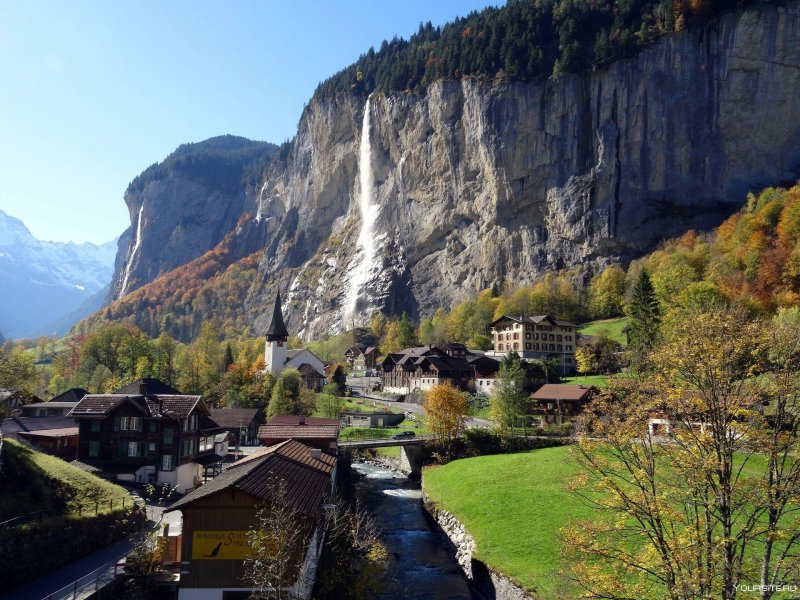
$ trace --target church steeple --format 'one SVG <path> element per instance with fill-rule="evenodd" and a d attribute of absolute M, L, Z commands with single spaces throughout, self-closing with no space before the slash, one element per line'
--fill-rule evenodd
<path fill-rule="evenodd" d="M 282 314 L 280 291 L 278 291 L 276 297 L 273 312 L 272 319 L 266 331 L 266 338 L 268 342 L 275 341 L 287 342 L 289 335 Z"/>

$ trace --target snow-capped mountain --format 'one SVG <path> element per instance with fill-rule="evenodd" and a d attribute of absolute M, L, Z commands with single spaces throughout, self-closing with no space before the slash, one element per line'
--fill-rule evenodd
<path fill-rule="evenodd" d="M 23 222 L 0 210 L 0 330 L 7 338 L 15 338 L 64 333 L 72 324 L 96 309 L 94 301 L 83 310 L 77 311 L 110 282 L 113 273 L 116 250 L 116 240 L 100 245 L 40 241 L 33 236 Z M 63 319 L 68 315 L 73 316 L 68 322 Z"/>

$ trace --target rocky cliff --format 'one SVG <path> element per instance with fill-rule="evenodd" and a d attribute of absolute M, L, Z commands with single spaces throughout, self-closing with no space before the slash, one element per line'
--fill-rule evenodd
<path fill-rule="evenodd" d="M 183 145 L 162 162 L 147 169 L 130 184 L 124 196 L 131 218 L 131 226 L 120 238 L 114 277 L 106 300 L 111 302 L 164 274 L 198 257 L 221 242 L 248 209 L 253 209 L 257 191 L 254 187 L 276 150 L 275 145 L 227 135 L 214 138 L 199 143 Z M 255 248 L 242 249 L 242 257 Z"/>
<path fill-rule="evenodd" d="M 261 193 L 259 213 L 267 222 L 267 241 L 259 284 L 251 290 L 249 305 L 258 328 L 265 326 L 266 310 L 277 286 L 289 289 L 289 326 L 309 338 L 365 319 L 375 310 L 428 314 L 500 281 L 530 282 L 547 270 L 582 265 L 591 271 L 617 260 L 627 260 L 688 229 L 708 229 L 740 206 L 747 191 L 771 184 L 794 181 L 800 173 L 800 3 L 783 6 L 761 5 L 664 38 L 635 56 L 600 71 L 536 83 L 439 81 L 423 94 L 373 94 L 370 103 L 369 169 L 374 180 L 375 219 L 371 229 L 375 250 L 353 312 L 350 280 L 361 267 L 365 252 L 357 243 L 361 226 L 359 162 L 365 99 L 351 95 L 313 101 L 306 109 L 290 151 L 274 168 Z"/>
<path fill-rule="evenodd" d="M 581 266 L 588 274 L 613 261 L 626 261 L 650 249 L 662 239 L 691 229 L 710 229 L 742 204 L 746 192 L 770 185 L 795 182 L 800 173 L 800 4 L 796 0 L 784 5 L 763 4 L 663 37 L 631 58 L 591 72 L 535 82 L 467 79 L 437 81 L 420 93 L 375 93 L 369 99 L 353 94 L 313 99 L 303 113 L 295 139 L 274 158 L 265 178 L 231 201 L 181 179 L 154 182 L 127 197 L 135 233 L 141 220 L 142 236 L 132 235 L 112 292 L 115 297 L 214 243 L 244 210 L 256 213 L 249 240 L 264 247 L 258 273 L 244 305 L 258 332 L 265 328 L 276 288 L 287 291 L 289 329 L 309 339 L 367 320 L 373 311 L 428 315 L 499 281 L 531 282 L 547 270 Z M 128 285 L 120 285 L 130 264 Z"/>

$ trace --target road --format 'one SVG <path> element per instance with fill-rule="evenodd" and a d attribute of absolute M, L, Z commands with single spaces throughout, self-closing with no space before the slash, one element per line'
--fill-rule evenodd
<path fill-rule="evenodd" d="M 401 408 L 406 412 L 418 414 L 424 414 L 424 410 L 422 406 L 417 404 L 401 402 L 396 402 L 388 400 L 366 393 L 358 393 L 361 397 L 369 399 L 377 403 L 388 407 Z M 466 421 L 466 427 L 471 428 L 480 427 L 485 428 L 489 428 L 493 427 L 493 423 L 487 420 L 473 417 L 469 417 Z M 351 379 L 367 379 L 365 378 L 354 378 L 348 377 L 348 387 Z"/>
<path fill-rule="evenodd" d="M 38 600 L 56 592 L 98 569 L 106 564 L 120 559 L 128 554 L 134 545 L 129 539 L 124 539 L 83 557 L 14 589 L 6 593 L 0 595 L 0 600 Z M 11 557 L 5 557 L 4 560 L 11 560 Z M 57 553 L 58 549 L 55 548 L 51 550 Z"/>

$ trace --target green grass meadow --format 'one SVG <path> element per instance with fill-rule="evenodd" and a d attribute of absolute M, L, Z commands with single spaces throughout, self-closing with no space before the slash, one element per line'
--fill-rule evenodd
<path fill-rule="evenodd" d="M 570 447 L 558 447 L 511 454 L 486 456 L 454 461 L 444 466 L 425 469 L 423 479 L 424 492 L 431 501 L 456 516 L 474 537 L 477 545 L 476 557 L 494 569 L 508 576 L 539 598 L 546 599 L 575 597 L 578 593 L 573 584 L 561 574 L 562 564 L 559 530 L 575 520 L 590 517 L 592 510 L 566 489 L 566 484 L 578 471 L 578 466 L 570 457 Z"/>
<path fill-rule="evenodd" d="M 588 336 L 596 336 L 603 330 L 608 337 L 620 343 L 623 347 L 627 346 L 627 339 L 623 330 L 627 325 L 629 321 L 629 317 L 620 317 L 616 318 L 599 320 L 590 322 L 584 325 L 578 330 L 580 334 Z"/>

